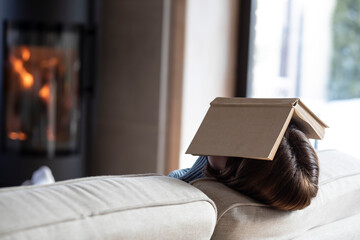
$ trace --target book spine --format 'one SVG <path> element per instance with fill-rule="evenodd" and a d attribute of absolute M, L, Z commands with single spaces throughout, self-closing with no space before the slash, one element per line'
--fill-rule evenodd
<path fill-rule="evenodd" d="M 285 99 L 277 98 L 279 99 L 259 98 L 226 98 L 218 97 L 209 104 L 212 106 L 255 106 L 253 107 L 262 106 L 268 107 L 270 106 L 281 107 L 279 106 L 289 107 L 294 106 L 298 103 L 299 99 L 297 98 L 289 98 Z"/>
<path fill-rule="evenodd" d="M 290 107 L 294 107 L 294 104 L 290 103 L 219 103 L 217 102 L 213 103 L 214 102 L 210 103 L 210 106 L 217 106 L 234 107 L 240 107 L 238 106 L 247 107 L 285 107 L 289 108 Z"/>

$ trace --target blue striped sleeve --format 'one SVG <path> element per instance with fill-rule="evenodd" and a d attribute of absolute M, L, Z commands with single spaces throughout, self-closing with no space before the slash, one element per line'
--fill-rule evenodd
<path fill-rule="evenodd" d="M 204 170 L 207 164 L 207 157 L 205 156 L 199 156 L 195 163 L 194 164 L 191 168 L 183 169 L 176 170 L 172 172 L 167 176 L 172 177 L 179 179 L 183 181 L 188 182 L 204 177 Z"/>
<path fill-rule="evenodd" d="M 186 182 L 189 182 L 204 177 L 204 170 L 207 164 L 207 157 L 205 156 L 199 156 L 198 158 L 192 167 L 190 168 L 176 170 L 172 172 L 167 176 L 171 177 L 176 178 Z"/>
<path fill-rule="evenodd" d="M 205 156 L 200 156 L 196 161 L 189 171 L 180 178 L 180 180 L 187 182 L 193 181 L 197 179 L 205 177 L 204 176 L 204 169 L 207 163 L 207 157 Z"/>
<path fill-rule="evenodd" d="M 183 169 L 180 169 L 172 171 L 168 176 L 170 177 L 179 179 L 187 173 L 192 168 L 187 168 Z"/>

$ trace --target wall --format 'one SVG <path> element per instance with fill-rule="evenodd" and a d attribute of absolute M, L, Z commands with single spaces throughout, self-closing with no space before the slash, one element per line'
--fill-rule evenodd
<path fill-rule="evenodd" d="M 96 105 L 91 170 L 91 174 L 124 174 L 154 172 L 166 174 L 178 167 L 180 128 L 182 134 L 180 156 L 184 156 L 185 149 L 193 136 L 203 117 L 211 100 L 217 96 L 233 96 L 235 69 L 237 14 L 238 0 L 210 0 L 205 2 L 201 0 L 102 0 L 101 60 Z"/>
<path fill-rule="evenodd" d="M 90 170 L 91 175 L 108 174 L 124 174 L 154 172 L 158 171 L 158 159 L 159 117 L 161 78 L 162 35 L 164 2 L 160 0 L 147 1 L 143 0 L 102 0 L 100 68 L 96 100 L 93 142 Z"/>
<path fill-rule="evenodd" d="M 182 168 L 191 166 L 196 158 L 190 155 L 185 155 L 185 152 L 205 115 L 210 103 L 215 97 L 222 96 L 234 96 L 236 48 L 237 40 L 236 34 L 238 19 L 237 15 L 239 6 L 239 1 L 235 0 L 210 0 L 206 1 L 200 0 L 191 0 L 187 1 L 186 18 L 185 45 L 184 79 L 183 88 L 182 125 L 181 135 L 180 166 Z"/>

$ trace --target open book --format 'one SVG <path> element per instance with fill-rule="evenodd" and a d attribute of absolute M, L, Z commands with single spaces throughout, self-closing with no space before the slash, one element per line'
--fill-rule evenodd
<path fill-rule="evenodd" d="M 299 98 L 283 98 L 271 99 L 249 98 L 217 98 L 210 103 L 210 107 L 186 153 L 196 155 L 217 156 L 240 157 L 256 159 L 269 160 L 273 159 L 283 136 L 291 120 L 293 120 L 298 125 L 308 138 L 318 139 L 322 139 L 328 126 L 324 123 L 301 102 Z"/>

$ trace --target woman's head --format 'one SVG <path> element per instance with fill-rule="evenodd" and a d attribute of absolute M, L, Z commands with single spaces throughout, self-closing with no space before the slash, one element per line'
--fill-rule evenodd
<path fill-rule="evenodd" d="M 208 164 L 206 170 L 206 175 L 215 177 L 219 181 L 236 190 L 262 202 L 279 209 L 290 210 L 295 210 L 302 209 L 309 205 L 312 198 L 316 196 L 318 189 L 318 184 L 319 168 L 317 155 L 304 133 L 292 122 L 289 126 L 283 137 L 273 161 L 269 161 L 239 158 L 229 158 L 224 169 L 220 170 L 214 169 Z"/>

